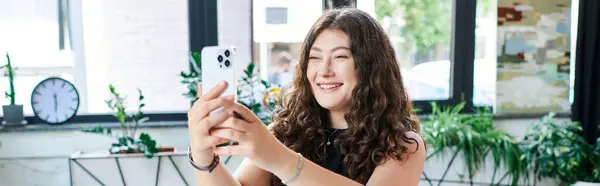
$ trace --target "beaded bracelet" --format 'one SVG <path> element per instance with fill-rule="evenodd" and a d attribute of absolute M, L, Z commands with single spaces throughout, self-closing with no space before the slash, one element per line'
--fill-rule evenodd
<path fill-rule="evenodd" d="M 299 161 L 296 171 L 292 177 L 288 180 L 286 181 L 282 180 L 282 183 L 286 185 L 287 185 L 291 182 L 295 180 L 299 174 L 303 164 L 303 156 L 299 153 L 298 152 L 299 157 Z"/>
<path fill-rule="evenodd" d="M 206 166 L 201 166 L 196 164 L 193 160 L 191 152 L 191 147 L 188 147 L 188 154 L 189 160 L 192 166 L 198 170 L 203 171 L 207 171 L 210 173 L 216 168 L 220 161 L 220 159 L 218 155 L 215 155 L 210 165 Z"/>

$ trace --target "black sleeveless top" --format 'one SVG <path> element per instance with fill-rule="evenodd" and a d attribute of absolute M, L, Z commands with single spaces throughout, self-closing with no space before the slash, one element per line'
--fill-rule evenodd
<path fill-rule="evenodd" d="M 322 151 L 325 150 L 327 155 L 327 157 L 324 162 L 317 162 L 318 165 L 343 176 L 348 177 L 347 169 L 344 167 L 343 161 L 344 155 L 340 154 L 338 149 L 335 148 L 333 142 L 339 134 L 345 131 L 346 129 L 325 128 L 325 132 L 326 140 L 328 136 L 330 144 L 325 141 L 324 150 L 323 147 L 318 149 Z"/>

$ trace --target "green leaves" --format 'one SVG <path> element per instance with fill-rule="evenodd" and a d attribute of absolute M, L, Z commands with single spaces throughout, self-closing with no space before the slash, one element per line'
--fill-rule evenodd
<path fill-rule="evenodd" d="M 243 74 L 238 82 L 238 89 L 237 93 L 239 102 L 249 108 L 254 113 L 266 124 L 271 122 L 270 114 L 273 111 L 276 100 L 271 99 L 267 98 L 271 87 L 267 82 L 259 78 L 257 74 L 256 67 L 254 63 L 250 62 L 243 71 Z M 265 99 L 263 100 L 257 99 L 257 97 L 261 97 Z M 257 95 L 254 93 L 262 93 L 263 95 Z"/>
<path fill-rule="evenodd" d="M 514 185 L 516 185 L 519 179 L 526 173 L 525 166 L 520 160 L 521 152 L 519 145 L 511 136 L 504 132 L 496 130 L 493 126 L 493 114 L 488 110 L 480 108 L 476 114 L 462 114 L 465 104 L 464 102 L 452 107 L 448 106 L 438 106 L 435 102 L 431 102 L 432 112 L 422 123 L 422 128 L 421 133 L 425 141 L 437 151 L 443 151 L 436 156 L 446 156 L 443 152 L 450 148 L 456 152 L 462 152 L 466 167 L 467 174 L 470 180 L 481 168 L 484 164 L 486 158 L 490 155 L 493 159 L 495 169 L 506 167 Z"/>
<path fill-rule="evenodd" d="M 140 151 L 144 153 L 147 158 L 149 158 L 153 157 L 153 154 L 159 152 L 158 148 L 156 146 L 156 141 L 151 138 L 150 135 L 146 134 L 147 133 L 142 133 L 141 135 L 140 133 L 139 141 L 136 143 L 139 145 Z"/>
<path fill-rule="evenodd" d="M 15 97 L 14 78 L 14 74 L 15 68 L 12 67 L 11 61 L 8 52 L 6 52 L 6 56 L 7 62 L 6 64 L 1 66 L 0 68 L 6 68 L 3 75 L 6 77 L 8 77 L 9 83 L 9 91 L 5 92 L 6 99 L 7 98 L 9 98 L 11 105 L 14 105 L 15 103 Z"/>
<path fill-rule="evenodd" d="M 198 99 L 197 90 L 197 83 L 201 82 L 201 72 L 196 71 L 195 68 L 194 69 L 189 71 L 190 72 L 181 71 L 179 75 L 182 79 L 181 83 L 185 85 L 187 88 L 187 92 L 186 92 L 182 94 L 193 102 L 194 102 Z M 199 69 L 197 70 L 201 70 L 201 57 L 199 52 L 191 52 L 190 55 L 190 59 Z"/>
<path fill-rule="evenodd" d="M 106 128 L 99 126 L 89 129 L 83 129 L 80 131 L 93 133 L 104 134 L 116 138 L 117 142 L 112 144 L 109 152 L 114 154 L 121 153 L 144 153 L 146 157 L 151 158 L 158 150 L 156 147 L 156 143 L 148 134 L 144 133 L 140 134 L 139 140 L 135 140 L 137 131 L 139 127 L 139 125 L 150 119 L 144 115 L 146 114 L 141 110 L 146 106 L 144 102 L 145 98 L 141 89 L 137 88 L 139 105 L 137 107 L 137 111 L 132 113 L 126 112 L 125 98 L 117 91 L 114 85 L 110 84 L 109 88 L 111 95 L 111 99 L 105 101 L 108 107 L 113 110 L 115 118 L 119 121 L 120 125 L 121 133 L 115 136 L 110 128 Z"/>
<path fill-rule="evenodd" d="M 102 134 L 110 136 L 112 136 L 112 130 L 109 128 L 105 128 L 102 126 L 96 126 L 98 127 L 90 128 L 85 128 L 80 130 L 80 131 L 90 133 Z"/>
<path fill-rule="evenodd" d="M 541 122 L 531 127 L 525 135 L 523 143 L 527 144 L 521 159 L 525 162 L 529 163 L 529 168 L 533 169 L 537 179 L 546 177 L 557 178 L 566 184 L 571 184 L 577 181 L 600 182 L 600 174 L 596 174 L 594 171 L 600 173 L 600 153 L 594 145 L 588 143 L 582 135 L 582 126 L 577 122 L 565 122 L 559 123 L 554 119 L 555 113 L 550 113 L 541 119 Z M 598 142 L 596 146 L 600 146 Z"/>

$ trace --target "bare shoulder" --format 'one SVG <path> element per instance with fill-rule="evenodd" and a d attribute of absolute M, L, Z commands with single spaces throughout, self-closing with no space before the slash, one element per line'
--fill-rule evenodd
<path fill-rule="evenodd" d="M 389 158 L 384 162 L 376 167 L 366 186 L 379 185 L 389 185 L 392 183 L 403 183 L 403 185 L 418 185 L 424 166 L 426 154 L 425 144 L 420 135 L 415 132 L 406 132 L 405 135 L 408 140 L 407 142 L 403 142 L 407 147 L 407 153 L 403 155 L 402 160 L 393 159 Z"/>
<path fill-rule="evenodd" d="M 420 135 L 413 131 L 407 131 L 409 132 L 405 132 L 405 136 L 410 140 L 408 141 L 410 142 L 406 143 L 408 149 L 407 150 L 409 154 L 409 156 L 412 154 L 419 156 L 418 155 L 422 154 L 424 157 L 426 152 L 426 147 L 425 143 Z"/>

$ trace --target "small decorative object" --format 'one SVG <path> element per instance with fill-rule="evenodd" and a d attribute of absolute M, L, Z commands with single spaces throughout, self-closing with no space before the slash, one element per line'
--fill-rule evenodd
<path fill-rule="evenodd" d="M 10 85 L 9 91 L 5 92 L 5 96 L 10 99 L 10 105 L 2 105 L 4 119 L 3 124 L 12 125 L 25 124 L 26 122 L 24 119 L 23 109 L 23 105 L 19 105 L 15 104 L 15 99 L 14 76 L 14 72 L 15 70 L 12 65 L 8 53 L 6 53 L 7 64 L 0 67 L 4 72 L 4 77 L 8 77 L 9 83 L 9 87 Z"/>
<path fill-rule="evenodd" d="M 126 113 L 125 99 L 116 90 L 112 83 L 109 87 L 112 97 L 111 99 L 106 101 L 107 105 L 115 112 L 114 115 L 120 123 L 121 134 L 113 135 L 112 129 L 99 126 L 94 128 L 81 130 L 84 132 L 103 134 L 116 138 L 117 142 L 112 144 L 109 150 L 111 154 L 143 153 L 147 158 L 152 158 L 155 153 L 162 152 L 175 151 L 175 148 L 158 148 L 156 141 L 152 139 L 150 135 L 146 133 L 140 133 L 136 141 L 136 135 L 138 131 L 139 125 L 150 119 L 143 114 L 142 109 L 145 105 L 143 102 L 144 98 L 142 91 L 138 88 L 139 95 L 138 100 L 139 102 L 138 111 L 134 113 Z"/>
<path fill-rule="evenodd" d="M 72 119 L 77 113 L 80 103 L 79 93 L 73 84 L 66 80 L 58 77 L 50 77 L 40 82 L 34 89 L 31 98 L 31 104 L 36 117 L 45 122 L 51 124 L 57 124 L 64 123 Z"/>

